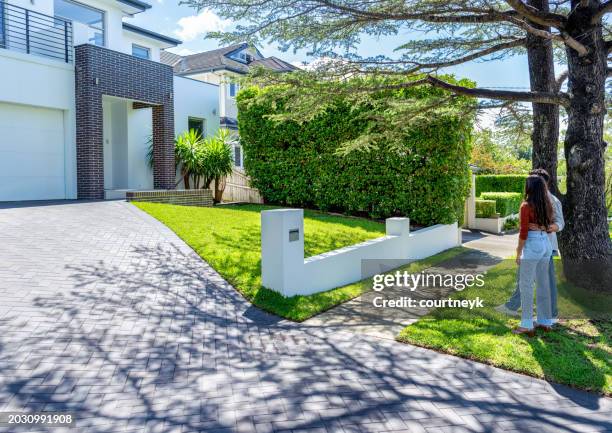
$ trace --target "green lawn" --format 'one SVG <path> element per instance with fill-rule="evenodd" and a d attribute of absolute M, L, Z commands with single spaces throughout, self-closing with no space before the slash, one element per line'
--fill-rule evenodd
<path fill-rule="evenodd" d="M 260 246 L 260 211 L 274 207 L 258 205 L 221 206 L 210 208 L 180 206 L 150 203 L 133 203 L 138 207 L 162 222 L 170 228 L 251 302 L 262 309 L 295 321 L 302 321 L 334 306 L 360 295 L 365 290 L 366 284 L 357 283 L 325 292 L 307 296 L 284 297 L 277 292 L 261 287 Z M 385 235 L 385 224 L 365 219 L 339 216 L 305 210 L 304 229 L 305 256 L 308 257 Z M 411 264 L 410 269 L 417 271 L 458 254 L 462 249 L 453 249 L 422 261 Z"/>
<path fill-rule="evenodd" d="M 612 391 L 612 322 L 609 317 L 612 310 L 612 296 L 586 293 L 563 281 L 560 270 L 561 266 L 557 261 L 559 280 L 559 306 L 560 316 L 574 318 L 570 320 L 562 320 L 553 333 L 538 332 L 535 338 L 514 335 L 509 331 L 518 324 L 518 320 L 509 318 L 492 309 L 506 300 L 515 288 L 516 268 L 512 261 L 505 261 L 487 272 L 484 287 L 468 289 L 454 294 L 456 298 L 474 298 L 479 295 L 487 308 L 473 310 L 448 308 L 435 310 L 416 323 L 405 328 L 398 336 L 398 340 L 477 360 L 507 369 L 565 384 L 610 395 Z"/>

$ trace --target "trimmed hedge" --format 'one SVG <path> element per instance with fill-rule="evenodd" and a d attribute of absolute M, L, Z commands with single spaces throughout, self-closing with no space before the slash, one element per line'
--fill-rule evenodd
<path fill-rule="evenodd" d="M 496 211 L 502 217 L 518 213 L 523 198 L 522 194 L 514 192 L 483 192 L 480 196 L 481 199 L 486 200 L 494 200 L 496 203 Z"/>
<path fill-rule="evenodd" d="M 522 174 L 518 174 L 516 175 L 477 175 L 475 187 L 476 197 L 480 196 L 482 192 L 512 192 L 524 194 L 525 182 L 528 175 Z"/>
<path fill-rule="evenodd" d="M 496 215 L 496 202 L 493 200 L 475 199 L 475 205 L 476 217 L 481 218 L 488 218 L 492 217 Z"/>
<path fill-rule="evenodd" d="M 425 225 L 462 221 L 464 202 L 469 192 L 469 177 L 468 166 L 471 143 L 472 122 L 453 114 L 446 114 L 413 127 L 405 136 L 405 150 L 400 153 L 382 143 L 377 150 L 355 151 L 343 156 L 336 152 L 342 144 L 359 136 L 365 129 L 364 121 L 356 118 L 370 108 L 363 106 L 352 106 L 339 100 L 323 114 L 300 124 L 290 121 L 279 122 L 269 119 L 270 115 L 281 112 L 283 101 L 277 100 L 270 88 L 247 88 L 240 92 L 237 99 L 239 132 L 244 151 L 246 173 L 250 176 L 253 187 L 258 188 L 266 203 L 318 209 L 381 218 L 397 215 L 408 216 L 416 223 Z M 397 97 L 409 97 L 405 91 Z"/>

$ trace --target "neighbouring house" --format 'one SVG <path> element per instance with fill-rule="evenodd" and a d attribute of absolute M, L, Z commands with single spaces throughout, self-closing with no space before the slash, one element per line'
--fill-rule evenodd
<path fill-rule="evenodd" d="M 173 68 L 159 61 L 163 50 L 177 46 L 180 41 L 123 21 L 152 7 L 138 0 L 12 0 L 8 2 L 0 1 L 0 118 L 0 201 L 58 199 L 104 199 L 124 196 L 126 190 L 175 189 L 174 139 L 176 134 L 190 128 L 200 129 L 204 135 L 214 134 L 219 127 L 219 85 L 173 75 Z M 146 156 L 151 142 L 155 156 L 153 169 L 149 168 Z"/>
<path fill-rule="evenodd" d="M 297 69 L 295 66 L 276 57 L 264 57 L 258 49 L 246 43 L 240 43 L 229 46 L 205 52 L 182 56 L 166 51 L 161 52 L 161 62 L 171 66 L 176 76 L 188 78 L 203 82 L 210 83 L 218 86 L 219 94 L 218 98 L 219 102 L 218 112 L 220 119 L 220 127 L 238 131 L 236 96 L 239 90 L 238 78 L 247 74 L 251 68 L 259 66 L 281 72 L 289 72 Z M 243 153 L 238 139 L 234 146 L 234 164 L 240 171 L 243 167 Z"/>

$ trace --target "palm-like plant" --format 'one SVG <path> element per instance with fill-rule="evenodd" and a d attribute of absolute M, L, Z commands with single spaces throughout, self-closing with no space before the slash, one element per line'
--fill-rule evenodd
<path fill-rule="evenodd" d="M 175 159 L 176 165 L 184 182 L 185 189 L 189 189 L 193 185 L 193 189 L 199 189 L 201 184 L 203 188 L 209 189 L 213 181 L 215 181 L 215 200 L 220 202 L 223 191 L 221 184 L 224 178 L 232 172 L 233 164 L 232 151 L 233 137 L 228 129 L 219 129 L 215 136 L 203 139 L 200 133 L 192 129 L 181 134 L 175 140 Z M 147 161 L 152 170 L 154 165 L 154 152 L 152 136 L 149 140 L 149 148 L 147 154 Z"/>
<path fill-rule="evenodd" d="M 176 138 L 175 145 L 175 160 L 184 181 L 185 189 L 190 189 L 190 178 L 193 177 L 194 181 L 194 188 L 198 188 L 201 171 L 201 157 L 203 142 L 201 134 L 192 128 L 191 130 L 184 132 Z"/>
<path fill-rule="evenodd" d="M 215 201 L 220 203 L 225 186 L 224 181 L 225 177 L 232 173 L 233 167 L 232 147 L 234 139 L 230 131 L 226 129 L 219 129 L 214 137 L 207 139 L 205 145 L 207 156 L 207 165 L 209 169 L 207 188 L 210 188 L 210 183 L 215 182 Z"/>

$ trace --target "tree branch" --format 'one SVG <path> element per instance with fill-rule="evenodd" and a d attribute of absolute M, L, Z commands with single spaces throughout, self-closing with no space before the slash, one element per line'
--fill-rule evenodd
<path fill-rule="evenodd" d="M 432 86 L 445 89 L 457 94 L 480 98 L 524 102 L 531 102 L 561 105 L 567 107 L 569 104 L 569 99 L 567 95 L 563 93 L 533 92 L 522 92 L 498 90 L 481 88 L 469 88 L 448 83 L 432 76 L 428 76 L 425 80 Z"/>
<path fill-rule="evenodd" d="M 508 20 L 520 27 L 529 33 L 542 38 L 551 40 L 555 40 L 563 43 L 578 52 L 581 57 L 587 55 L 589 52 L 585 46 L 565 33 L 555 34 L 545 30 L 539 29 L 530 25 L 529 23 L 520 19 L 512 18 Z"/>
<path fill-rule="evenodd" d="M 564 82 L 565 82 L 569 75 L 569 72 L 570 71 L 566 70 L 560 74 L 556 79 L 555 86 L 556 92 L 560 92 Z"/>
<path fill-rule="evenodd" d="M 612 0 L 608 0 L 608 1 L 603 2 L 599 7 L 597 11 L 593 16 L 591 19 L 591 23 L 594 24 L 598 23 L 603 17 L 605 15 L 611 12 L 612 12 Z"/>
<path fill-rule="evenodd" d="M 541 11 L 534 7 L 526 4 L 521 0 L 506 0 L 507 3 L 522 16 L 535 23 L 547 27 L 554 27 L 560 29 L 564 26 L 566 19 L 563 15 Z"/>
<path fill-rule="evenodd" d="M 522 38 L 498 44 L 462 57 L 444 61 L 428 63 L 421 63 L 414 61 L 405 60 L 383 61 L 372 60 L 370 61 L 350 61 L 346 64 L 354 64 L 361 65 L 365 64 L 374 65 L 405 65 L 409 64 L 414 65 L 412 68 L 402 71 L 392 71 L 393 75 L 401 72 L 401 74 L 412 73 L 428 69 L 438 69 L 462 64 L 501 51 L 526 45 L 526 38 Z M 360 69 L 351 71 L 357 73 L 367 72 Z"/>

